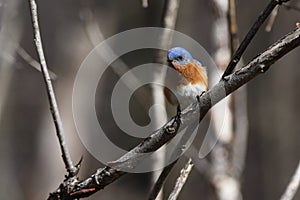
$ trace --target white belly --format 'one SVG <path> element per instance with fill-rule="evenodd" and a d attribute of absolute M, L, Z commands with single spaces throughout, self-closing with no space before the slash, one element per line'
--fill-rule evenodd
<path fill-rule="evenodd" d="M 181 106 L 181 110 L 185 108 L 192 103 L 196 102 L 197 100 L 197 95 L 201 95 L 204 91 L 205 93 L 205 85 L 199 84 L 191 85 L 193 84 L 189 84 L 184 86 L 180 86 L 175 90 L 175 94 Z"/>

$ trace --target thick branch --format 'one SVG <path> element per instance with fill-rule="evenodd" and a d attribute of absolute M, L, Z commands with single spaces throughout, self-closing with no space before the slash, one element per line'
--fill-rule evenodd
<path fill-rule="evenodd" d="M 189 125 L 188 122 L 191 122 L 191 119 L 197 120 L 197 115 L 201 110 L 200 118 L 203 119 L 203 118 L 210 108 L 225 97 L 224 95 L 220 95 L 220 91 L 226 90 L 226 95 L 228 95 L 258 75 L 267 71 L 272 64 L 289 52 L 300 45 L 300 29 L 296 29 L 288 34 L 271 46 L 264 52 L 251 61 L 249 64 L 232 74 L 228 76 L 217 84 L 209 91 L 200 97 L 200 103 L 195 103 L 191 105 L 173 118 L 160 129 L 155 132 L 136 147 L 118 160 L 113 163 L 114 167 L 107 166 L 101 169 L 97 170 L 97 172 L 87 179 L 74 184 L 72 188 L 67 188 L 62 184 L 54 193 L 50 194 L 49 199 L 75 199 L 89 196 L 116 180 L 126 173 L 122 171 L 122 169 L 133 168 L 141 157 L 141 153 L 151 152 L 155 151 L 175 136 L 179 127 L 183 128 Z M 214 98 L 214 102 L 210 101 Z"/>
<path fill-rule="evenodd" d="M 37 6 L 35 0 L 29 0 L 29 2 L 31 13 L 31 17 L 33 29 L 34 37 L 34 41 L 36 48 L 37 53 L 38 55 L 42 73 L 45 83 L 51 111 L 52 117 L 55 125 L 56 131 L 60 146 L 64 163 L 69 176 L 74 176 L 75 172 L 76 174 L 76 169 L 73 165 L 72 161 L 65 142 L 64 135 L 61 118 L 59 113 L 58 108 L 56 101 L 55 95 L 48 70 L 45 58 L 43 49 L 42 44 L 38 20 Z"/>

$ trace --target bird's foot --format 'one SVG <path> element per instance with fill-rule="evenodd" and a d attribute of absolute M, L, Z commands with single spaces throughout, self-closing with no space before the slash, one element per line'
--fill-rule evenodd
<path fill-rule="evenodd" d="M 196 96 L 198 103 L 200 103 L 200 97 L 204 95 L 206 92 L 204 91 L 203 90 L 201 94 Z"/>

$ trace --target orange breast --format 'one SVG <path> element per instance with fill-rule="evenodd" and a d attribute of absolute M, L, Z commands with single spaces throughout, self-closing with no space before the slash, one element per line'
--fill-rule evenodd
<path fill-rule="evenodd" d="M 207 91 L 208 87 L 208 80 L 206 70 L 204 67 L 199 66 L 196 62 L 193 61 L 183 66 L 175 65 L 173 65 L 176 70 L 186 79 L 187 83 L 191 83 L 192 85 L 196 84 L 200 84 L 198 83 L 205 85 Z"/>

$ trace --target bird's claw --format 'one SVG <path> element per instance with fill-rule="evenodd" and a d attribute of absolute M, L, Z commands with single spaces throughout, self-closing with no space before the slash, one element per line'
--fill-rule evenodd
<path fill-rule="evenodd" d="M 204 91 L 202 91 L 201 94 L 196 96 L 198 103 L 200 103 L 200 97 L 204 95 L 206 92 Z"/>

